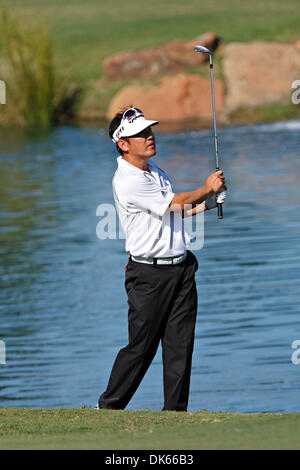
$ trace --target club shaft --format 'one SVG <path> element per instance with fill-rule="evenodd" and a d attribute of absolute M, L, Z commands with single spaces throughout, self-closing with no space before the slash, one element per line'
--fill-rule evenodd
<path fill-rule="evenodd" d="M 211 82 L 212 98 L 213 118 L 214 132 L 215 152 L 215 160 L 216 170 L 219 170 L 219 165 L 218 146 L 217 130 L 216 123 L 215 100 L 214 86 L 213 69 L 213 65 L 212 56 L 210 53 L 210 62 Z"/>
<path fill-rule="evenodd" d="M 216 170 L 219 170 L 219 166 L 218 145 L 217 130 L 216 123 L 215 100 L 214 86 L 213 69 L 213 65 L 212 52 L 207 48 L 203 46 L 195 46 L 194 48 L 197 52 L 208 53 L 210 58 L 211 83 L 212 99 L 213 117 L 214 134 L 215 150 L 215 162 Z M 223 214 L 222 205 L 223 204 L 217 203 L 218 216 L 219 220 L 223 218 Z"/>
<path fill-rule="evenodd" d="M 213 65 L 212 54 L 210 54 L 210 62 L 211 80 L 212 100 L 213 116 L 214 132 L 215 152 L 215 160 L 216 170 L 219 170 L 219 166 L 218 145 L 217 131 L 216 122 L 215 101 L 214 87 L 213 70 Z M 223 211 L 222 204 L 218 203 L 217 206 L 218 214 L 218 218 L 221 219 L 223 218 Z"/>

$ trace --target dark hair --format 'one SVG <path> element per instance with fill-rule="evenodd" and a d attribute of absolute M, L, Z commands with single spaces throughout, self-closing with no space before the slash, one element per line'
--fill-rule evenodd
<path fill-rule="evenodd" d="M 124 109 L 123 112 L 121 112 L 117 113 L 110 123 L 108 130 L 109 135 L 111 139 L 113 138 L 113 134 L 120 124 L 124 113 L 130 106 L 129 107 Z M 116 144 L 116 148 L 119 154 L 123 156 L 123 152 L 120 148 L 117 142 Z M 126 140 L 128 139 L 124 137 L 123 139 Z"/>

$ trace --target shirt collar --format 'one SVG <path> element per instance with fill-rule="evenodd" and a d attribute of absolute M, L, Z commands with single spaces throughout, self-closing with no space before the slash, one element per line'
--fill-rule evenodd
<path fill-rule="evenodd" d="M 119 168 L 120 167 L 125 168 L 128 170 L 132 170 L 132 171 L 145 173 L 145 170 L 143 170 L 130 163 L 126 160 L 121 157 L 123 156 L 118 156 L 117 160 Z M 156 166 L 155 163 L 150 160 L 148 160 L 148 166 L 150 170 L 156 170 Z"/>

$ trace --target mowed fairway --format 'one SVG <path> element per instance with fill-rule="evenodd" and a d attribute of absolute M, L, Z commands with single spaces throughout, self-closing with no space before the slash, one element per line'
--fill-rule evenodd
<path fill-rule="evenodd" d="M 250 41 L 260 39 L 271 41 L 290 41 L 299 38 L 300 24 L 299 2 L 295 0 L 271 0 L 244 2 L 237 0 L 212 0 L 208 2 L 172 0 L 144 2 L 133 0 L 126 2 L 116 0 L 112 3 L 102 0 L 53 0 L 49 2 L 45 0 L 15 0 L 12 7 L 10 2 L 1 1 L 0 5 L 7 4 L 25 23 L 28 18 L 31 23 L 46 23 L 55 47 L 55 56 L 59 67 L 65 76 L 77 82 L 100 79 L 102 75 L 102 62 L 105 57 L 117 52 L 147 47 L 178 39 L 191 39 L 209 31 L 213 31 L 220 35 L 224 42 L 239 41 Z"/>
<path fill-rule="evenodd" d="M 135 449 L 167 449 L 171 450 L 212 449 L 300 449 L 300 413 L 284 414 L 253 414 L 214 413 L 203 410 L 190 413 L 139 411 L 120 411 L 83 409 L 35 410 L 15 408 L 1 408 L 0 413 L 0 449 L 112 449 L 116 450 Z"/>

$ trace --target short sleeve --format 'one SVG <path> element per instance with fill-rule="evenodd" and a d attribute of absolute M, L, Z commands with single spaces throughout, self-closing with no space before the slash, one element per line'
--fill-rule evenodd
<path fill-rule="evenodd" d="M 144 176 L 145 177 L 138 180 L 134 180 L 128 187 L 127 201 L 130 203 L 143 210 L 148 211 L 158 216 L 163 216 L 163 215 L 169 206 L 174 196 L 173 192 L 160 186 L 150 177 Z"/>

